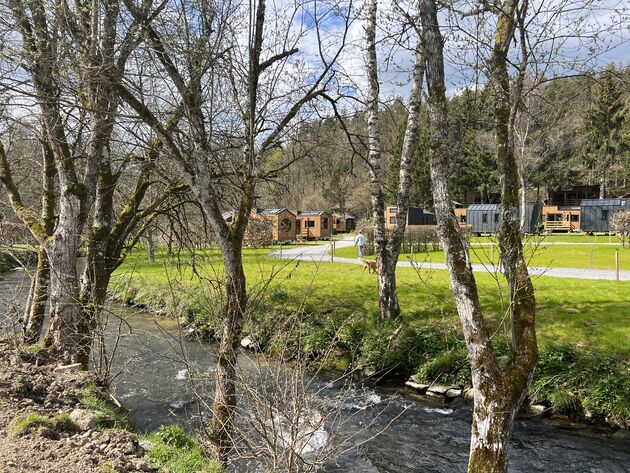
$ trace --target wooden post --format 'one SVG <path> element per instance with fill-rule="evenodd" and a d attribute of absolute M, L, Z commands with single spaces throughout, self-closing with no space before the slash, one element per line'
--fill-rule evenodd
<path fill-rule="evenodd" d="M 493 266 L 494 264 L 494 242 L 491 242 L 491 256 L 490 261 Z"/>
<path fill-rule="evenodd" d="M 280 242 L 280 259 L 282 259 L 282 248 L 283 250 L 282 245 Z"/>
<path fill-rule="evenodd" d="M 410 256 L 412 262 L 414 259 L 414 247 L 413 243 L 411 243 L 410 248 Z"/>
<path fill-rule="evenodd" d="M 619 281 L 619 253 L 618 249 L 616 249 L 615 256 L 615 264 L 616 276 L 616 280 Z"/>
<path fill-rule="evenodd" d="M 332 251 L 331 252 L 331 262 L 334 262 L 335 248 L 335 240 L 333 239 L 331 239 L 331 247 Z"/>

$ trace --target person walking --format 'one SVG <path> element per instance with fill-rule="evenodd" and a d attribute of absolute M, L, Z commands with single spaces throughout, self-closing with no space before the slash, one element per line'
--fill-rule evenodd
<path fill-rule="evenodd" d="M 355 238 L 355 245 L 357 248 L 358 255 L 358 259 L 363 259 L 364 250 L 366 239 L 365 234 L 364 236 L 363 230 L 360 230 L 358 234 Z"/>

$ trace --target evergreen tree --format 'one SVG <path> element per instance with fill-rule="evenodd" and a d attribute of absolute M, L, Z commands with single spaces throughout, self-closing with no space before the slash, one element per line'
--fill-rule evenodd
<path fill-rule="evenodd" d="M 625 117 L 625 111 L 619 74 L 616 68 L 611 64 L 603 73 L 594 88 L 594 98 L 592 106 L 588 109 L 585 121 L 585 132 L 587 140 L 587 147 L 586 154 L 588 163 L 600 180 L 600 199 L 605 197 L 609 169 L 620 159 L 628 144 L 623 132 Z"/>

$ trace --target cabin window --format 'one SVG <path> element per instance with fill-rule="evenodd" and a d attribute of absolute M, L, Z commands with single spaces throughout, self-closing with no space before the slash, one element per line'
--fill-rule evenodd
<path fill-rule="evenodd" d="M 291 220 L 287 218 L 283 218 L 280 223 L 280 227 L 281 231 L 285 232 L 289 232 L 291 230 L 292 226 Z"/>
<path fill-rule="evenodd" d="M 460 218 L 460 222 L 462 223 L 466 223 L 466 215 L 461 215 Z"/>
<path fill-rule="evenodd" d="M 488 217 L 486 213 L 483 213 L 482 216 L 482 223 L 488 223 L 488 218 L 486 217 Z"/>
<path fill-rule="evenodd" d="M 499 223 L 499 214 L 496 214 L 495 212 L 494 217 L 494 223 Z"/>
<path fill-rule="evenodd" d="M 314 228 L 315 226 L 315 221 L 308 220 L 307 223 L 307 227 L 310 228 Z"/>
<path fill-rule="evenodd" d="M 608 210 L 604 209 L 602 211 L 602 220 L 608 220 Z"/>
<path fill-rule="evenodd" d="M 389 210 L 390 213 L 395 214 L 397 213 L 397 207 L 390 207 Z"/>
<path fill-rule="evenodd" d="M 336 219 L 336 225 L 340 225 L 340 219 Z"/>
<path fill-rule="evenodd" d="M 328 229 L 328 218 L 322 218 L 322 228 L 324 229 Z"/>
<path fill-rule="evenodd" d="M 570 221 L 573 222 L 579 222 L 579 215 L 577 214 L 571 214 L 570 217 Z"/>
<path fill-rule="evenodd" d="M 396 224 L 397 222 L 397 217 L 393 216 L 389 217 L 389 223 L 392 224 Z"/>

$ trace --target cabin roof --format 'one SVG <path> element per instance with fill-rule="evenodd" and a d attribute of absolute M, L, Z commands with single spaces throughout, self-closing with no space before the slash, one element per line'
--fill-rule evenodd
<path fill-rule="evenodd" d="M 324 214 L 327 214 L 327 212 L 323 211 L 301 211 L 298 216 L 320 216 Z"/>
<path fill-rule="evenodd" d="M 585 199 L 581 201 L 581 207 L 604 207 L 613 206 L 617 207 L 626 205 L 626 199 Z"/>
<path fill-rule="evenodd" d="M 501 204 L 492 204 L 489 203 L 485 204 L 472 204 L 468 207 L 467 211 L 499 211 L 501 208 Z"/>
<path fill-rule="evenodd" d="M 228 210 L 230 211 L 224 211 L 222 214 L 223 219 L 226 220 L 227 220 L 233 217 L 234 215 L 234 211 Z"/>
<path fill-rule="evenodd" d="M 333 212 L 333 214 L 335 217 L 339 217 L 346 220 L 351 219 L 355 219 L 355 216 L 351 215 L 352 214 L 345 213 Z"/>
<path fill-rule="evenodd" d="M 287 211 L 289 210 L 285 208 L 271 208 L 269 209 L 261 209 L 257 211 L 257 213 L 265 215 L 274 215 L 279 214 L 286 210 Z"/>

